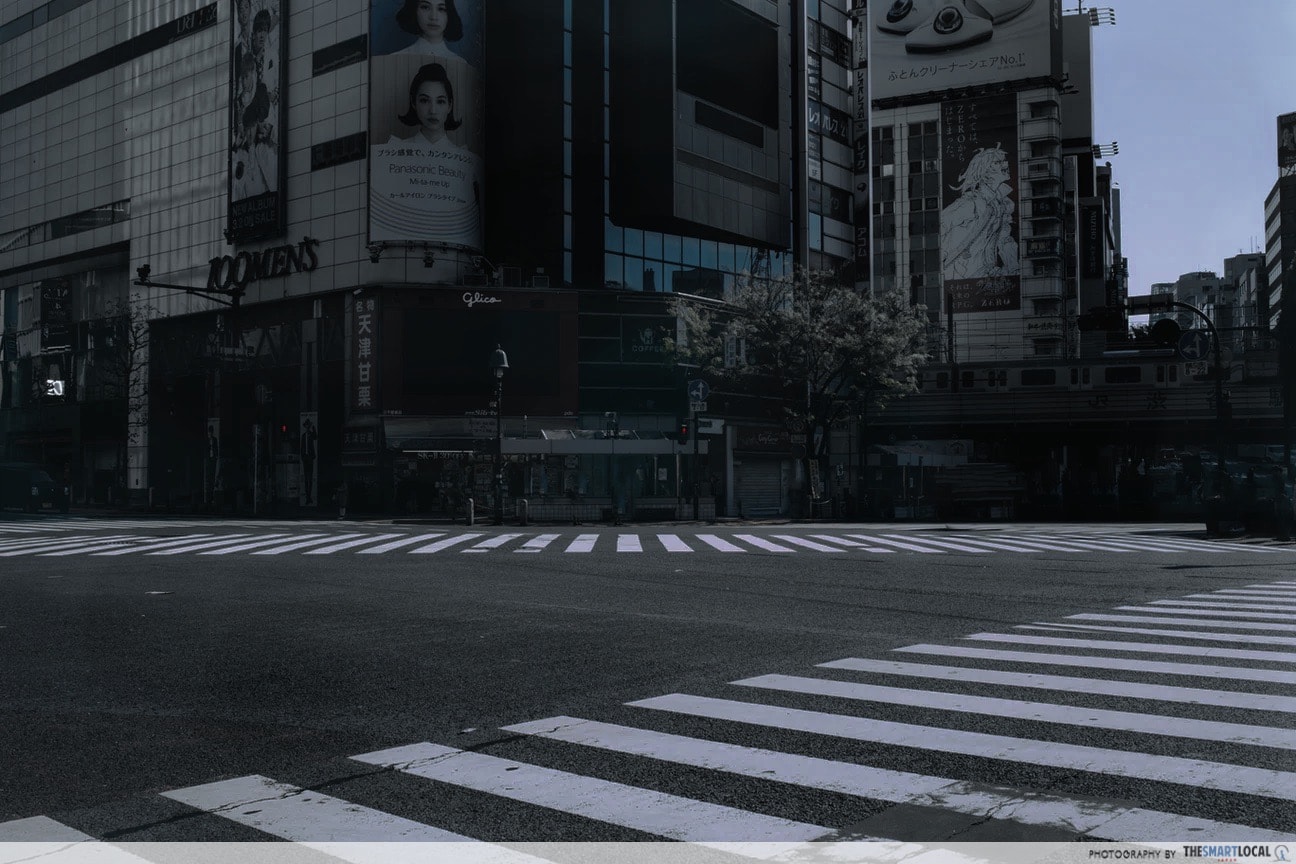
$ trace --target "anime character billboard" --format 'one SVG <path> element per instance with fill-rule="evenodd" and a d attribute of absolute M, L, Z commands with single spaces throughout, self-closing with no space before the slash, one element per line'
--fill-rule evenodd
<path fill-rule="evenodd" d="M 373 0 L 370 7 L 371 31 L 369 145 L 369 238 L 371 242 L 417 242 L 480 251 L 483 245 L 483 180 L 484 128 L 482 70 L 482 0 Z"/>
<path fill-rule="evenodd" d="M 995 312 L 1021 309 L 1018 194 L 1019 196 L 1016 96 L 1009 95 L 949 102 L 942 105 L 942 200 L 940 244 L 944 288 L 953 312 Z"/>

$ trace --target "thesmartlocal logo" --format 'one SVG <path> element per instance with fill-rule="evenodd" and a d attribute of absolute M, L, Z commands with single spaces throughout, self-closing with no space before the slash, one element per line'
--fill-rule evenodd
<path fill-rule="evenodd" d="M 1266 844 L 1243 845 L 1229 844 L 1212 845 L 1208 844 L 1184 845 L 1182 849 L 1184 858 L 1230 859 L 1236 860 L 1246 858 L 1287 860 L 1287 846 L 1272 847 Z"/>

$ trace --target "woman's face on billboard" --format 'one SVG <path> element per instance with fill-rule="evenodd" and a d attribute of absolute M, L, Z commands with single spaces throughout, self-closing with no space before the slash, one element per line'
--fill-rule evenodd
<path fill-rule="evenodd" d="M 417 20 L 419 28 L 424 37 L 433 42 L 442 41 L 448 21 L 448 14 L 445 0 L 419 0 L 417 8 Z"/>
<path fill-rule="evenodd" d="M 438 81 L 427 81 L 420 85 L 416 94 L 414 107 L 421 127 L 434 135 L 444 133 L 444 124 L 453 107 L 443 84 Z"/>

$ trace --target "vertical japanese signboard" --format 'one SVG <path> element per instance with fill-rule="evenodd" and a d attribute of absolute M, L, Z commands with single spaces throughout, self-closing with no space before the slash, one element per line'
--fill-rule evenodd
<path fill-rule="evenodd" d="M 871 231 L 870 156 L 871 137 L 868 56 L 869 31 L 866 0 L 854 0 L 853 59 L 853 90 L 854 106 L 852 123 L 854 196 L 854 229 L 855 233 L 854 256 L 857 285 L 865 285 L 871 282 L 870 235 Z"/>
<path fill-rule="evenodd" d="M 952 312 L 990 312 L 1018 310 L 1021 304 L 1018 196 L 1019 183 L 1016 96 L 1012 94 L 946 102 L 941 105 L 942 142 L 941 146 L 942 200 L 940 246 L 944 286 Z"/>
<path fill-rule="evenodd" d="M 376 413 L 378 409 L 378 369 L 379 353 L 378 302 L 372 297 L 359 297 L 354 300 L 351 319 L 350 400 L 352 413 Z"/>
<path fill-rule="evenodd" d="M 286 126 L 288 102 L 286 95 L 287 15 L 286 0 L 235 0 L 231 24 L 231 86 L 229 134 L 227 240 L 240 242 L 281 236 L 286 229 Z"/>
<path fill-rule="evenodd" d="M 483 75 L 483 0 L 370 0 L 369 185 L 369 238 L 371 242 L 416 242 L 479 251 L 483 248 L 484 79 Z"/>

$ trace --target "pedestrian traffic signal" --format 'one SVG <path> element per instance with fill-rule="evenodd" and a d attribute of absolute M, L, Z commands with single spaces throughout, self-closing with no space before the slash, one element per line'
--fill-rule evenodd
<path fill-rule="evenodd" d="M 678 427 L 678 439 L 681 444 L 687 444 L 690 438 L 690 422 L 685 419 L 680 419 Z"/>

